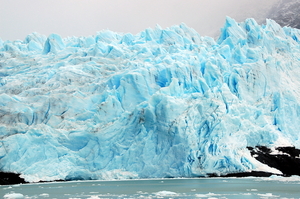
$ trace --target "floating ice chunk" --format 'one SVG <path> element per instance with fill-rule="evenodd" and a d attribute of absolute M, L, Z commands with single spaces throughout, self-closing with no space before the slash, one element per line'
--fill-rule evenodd
<path fill-rule="evenodd" d="M 24 197 L 24 195 L 20 193 L 8 193 L 10 194 L 5 194 L 4 197 L 4 199 L 23 199 Z"/>
<path fill-rule="evenodd" d="M 38 196 L 42 197 L 49 197 L 49 194 L 47 193 L 43 193 Z"/>
<path fill-rule="evenodd" d="M 174 196 L 178 194 L 176 192 L 166 191 L 158 191 L 160 192 L 156 192 L 155 195 L 160 196 Z"/>
<path fill-rule="evenodd" d="M 256 194 L 259 196 L 265 198 L 270 198 L 268 197 L 277 198 L 281 196 L 274 195 L 271 193 L 266 193 L 264 194 Z"/>

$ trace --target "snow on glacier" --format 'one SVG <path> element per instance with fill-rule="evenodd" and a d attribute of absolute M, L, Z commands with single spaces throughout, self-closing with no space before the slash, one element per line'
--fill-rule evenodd
<path fill-rule="evenodd" d="M 28 181 L 67 179 L 110 179 L 164 177 L 183 177 L 204 176 L 209 173 L 223 174 L 255 170 L 279 172 L 255 160 L 245 147 L 262 145 L 271 147 L 293 145 L 299 148 L 300 110 L 300 30 L 286 27 L 282 28 L 272 20 L 267 20 L 266 25 L 259 25 L 251 18 L 240 24 L 228 17 L 218 40 L 208 37 L 202 37 L 192 29 L 183 24 L 164 29 L 158 27 L 143 31 L 136 35 L 116 33 L 108 30 L 99 32 L 95 36 L 62 38 L 56 34 L 52 34 L 48 37 L 35 33 L 28 35 L 24 41 L 0 41 L 0 170 L 19 173 Z"/>

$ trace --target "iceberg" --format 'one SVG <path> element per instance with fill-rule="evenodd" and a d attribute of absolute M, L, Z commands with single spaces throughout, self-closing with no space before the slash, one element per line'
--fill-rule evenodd
<path fill-rule="evenodd" d="M 35 32 L 27 36 L 24 41 L 0 41 L 0 171 L 18 173 L 28 182 L 61 180 L 114 179 L 180 177 L 196 177 L 211 174 L 222 175 L 254 171 L 262 171 L 281 174 L 281 171 L 257 160 L 252 156 L 249 147 L 264 146 L 270 148 L 288 146 L 300 148 L 300 30 L 287 27 L 281 27 L 275 21 L 267 20 L 265 25 L 260 25 L 252 18 L 240 23 L 228 17 L 219 38 L 202 37 L 194 30 L 182 24 L 163 29 L 158 26 L 147 29 L 135 35 L 118 33 L 107 30 L 99 32 L 95 36 L 62 38 L 56 33 L 46 37 Z"/>

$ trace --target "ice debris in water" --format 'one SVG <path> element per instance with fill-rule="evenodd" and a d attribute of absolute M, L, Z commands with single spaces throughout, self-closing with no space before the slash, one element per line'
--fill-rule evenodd
<path fill-rule="evenodd" d="M 23 199 L 24 197 L 24 195 L 20 193 L 10 193 L 6 194 L 2 197 L 5 199 Z"/>
<path fill-rule="evenodd" d="M 300 110 L 300 30 L 286 27 L 282 28 L 274 21 L 268 19 L 265 25 L 259 25 L 252 18 L 239 23 L 228 17 L 218 40 L 208 37 L 201 37 L 197 32 L 183 24 L 164 29 L 158 27 L 143 31 L 136 35 L 116 33 L 108 30 L 99 32 L 95 36 L 62 38 L 56 34 L 51 34 L 48 38 L 37 33 L 30 34 L 22 41 L 0 41 L 0 170 L 19 173 L 28 181 L 50 180 L 147 178 L 154 177 L 184 177 L 203 176 L 209 173 L 223 174 L 255 170 L 263 168 L 267 171 L 271 169 L 255 160 L 245 147 L 294 145 L 299 148 Z"/>
<path fill-rule="evenodd" d="M 154 193 L 155 195 L 162 196 L 170 196 L 179 195 L 175 192 L 167 191 L 161 191 Z"/>

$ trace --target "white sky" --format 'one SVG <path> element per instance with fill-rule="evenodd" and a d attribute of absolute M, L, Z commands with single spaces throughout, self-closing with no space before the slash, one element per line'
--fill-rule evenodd
<path fill-rule="evenodd" d="M 238 21 L 242 21 L 246 18 L 252 17 L 258 20 L 265 16 L 269 6 L 279 0 L 0 0 L 0 38 L 3 40 L 14 40 L 19 39 L 23 40 L 27 35 L 33 32 L 37 32 L 46 35 L 53 33 L 59 34 L 63 37 L 72 36 L 83 36 L 94 35 L 100 30 L 107 29 L 118 32 L 130 32 L 135 34 L 147 28 L 154 28 L 157 23 L 164 28 L 174 25 L 179 24 L 183 22 L 197 31 L 203 36 L 213 36 L 218 33 L 225 20 L 225 16 L 230 16 Z"/>

